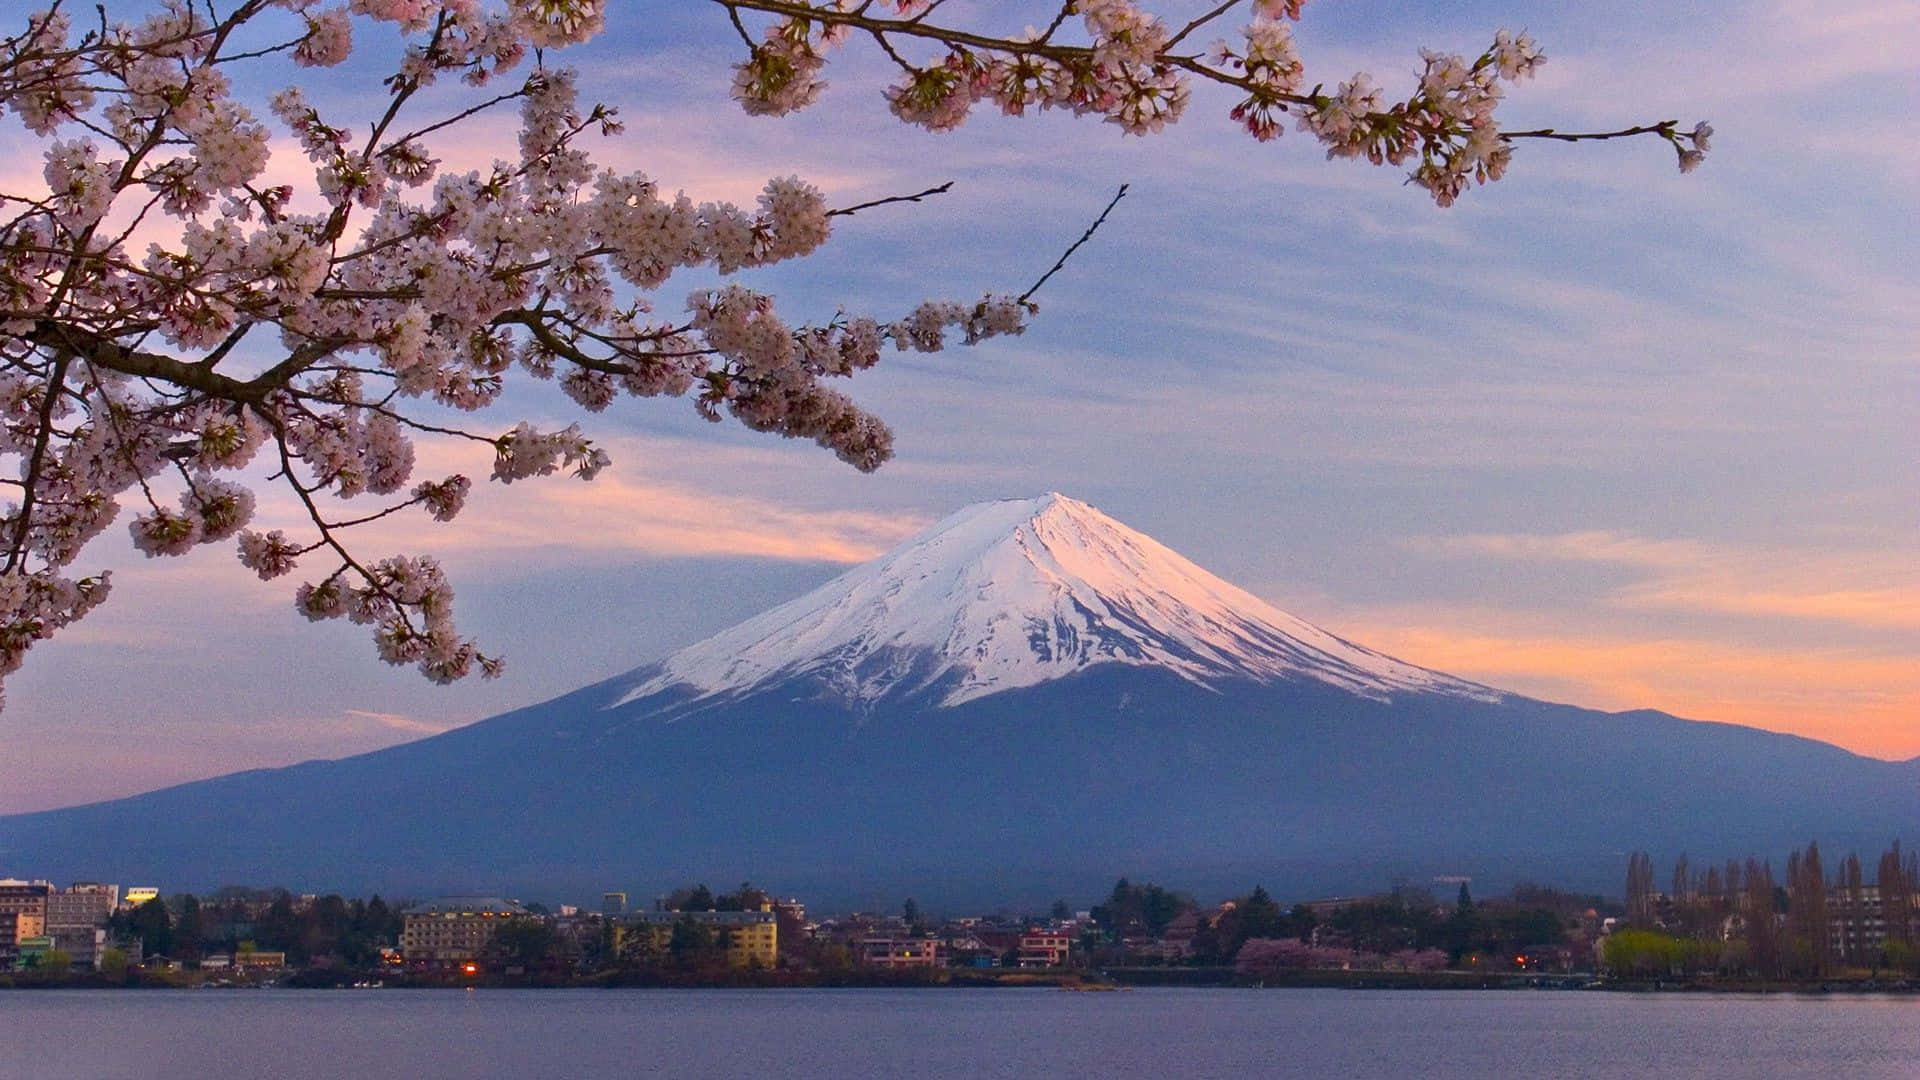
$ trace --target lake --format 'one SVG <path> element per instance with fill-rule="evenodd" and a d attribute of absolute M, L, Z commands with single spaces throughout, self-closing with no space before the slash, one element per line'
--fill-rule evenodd
<path fill-rule="evenodd" d="M 373 990 L 21 991 L 0 993 L 0 1077 L 124 1078 L 605 1077 L 660 1075 L 766 1080 L 903 1076 L 979 1080 L 997 1077 L 1525 1077 L 1640 1078 L 1843 1076 L 1851 1080 L 1920 1078 L 1920 997 L 1699 995 L 1532 991 L 1451 992 L 1144 988 L 1105 994 L 1046 989 L 792 990 Z"/>

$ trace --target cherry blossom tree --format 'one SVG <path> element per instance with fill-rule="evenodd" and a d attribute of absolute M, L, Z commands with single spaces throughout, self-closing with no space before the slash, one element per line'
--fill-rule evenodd
<path fill-rule="evenodd" d="M 814 253 L 839 217 L 944 189 L 832 209 L 822 191 L 794 176 L 770 180 L 754 208 L 667 194 L 643 173 L 596 168 L 585 145 L 621 132 L 615 109 L 578 101 L 573 73 L 552 58 L 601 34 L 606 0 L 156 0 L 146 17 L 124 22 L 58 2 L 1 27 L 0 113 L 10 160 L 38 160 L 43 184 L 0 193 L 0 456 L 8 495 L 0 511 L 0 677 L 17 669 L 28 651 L 105 600 L 110 573 L 70 573 L 88 543 L 121 517 L 148 557 L 232 542 L 242 564 L 265 580 L 306 569 L 294 599 L 302 614 L 369 625 L 380 657 L 443 681 L 501 668 L 454 629 L 451 586 L 431 556 L 364 557 L 348 546 L 353 526 L 409 510 L 452 521 L 472 486 L 468 476 L 414 477 L 416 439 L 477 440 L 494 450 L 493 480 L 505 484 L 564 471 L 589 481 L 609 460 L 577 424 L 544 432 L 524 422 L 469 431 L 440 418 L 487 411 L 514 379 L 554 380 L 585 413 L 601 412 L 623 395 L 687 397 L 704 417 L 814 441 L 863 471 L 891 455 L 890 431 L 827 383 L 874 365 L 887 348 L 928 352 L 1023 330 L 1039 287 L 969 302 L 923 301 L 897 319 L 843 313 L 822 324 L 796 324 L 731 274 Z M 903 122 L 948 131 L 982 103 L 1011 115 L 1060 108 L 1148 135 L 1181 118 L 1197 89 L 1220 94 L 1224 114 L 1258 140 L 1280 137 L 1289 118 L 1332 157 L 1399 166 L 1441 206 L 1504 174 L 1520 140 L 1665 139 L 1690 171 L 1707 149 L 1711 129 L 1660 122 L 1601 132 L 1503 131 L 1494 118 L 1502 93 L 1544 61 L 1531 37 L 1501 31 L 1477 58 L 1425 51 L 1412 91 L 1394 101 L 1363 72 L 1335 85 L 1310 84 L 1291 34 L 1302 0 L 1228 0 L 1176 18 L 1128 0 L 1070 0 L 1030 6 L 1042 27 L 1015 34 L 946 17 L 942 0 L 711 0 L 716 30 L 742 38 L 732 93 L 749 114 L 783 114 L 815 102 L 835 49 L 870 45 L 900 68 L 885 100 Z M 342 117 L 294 84 L 257 103 L 238 97 L 235 78 L 272 79 L 270 64 L 325 69 L 391 40 L 396 27 L 404 42 L 371 116 Z M 483 171 L 443 175 L 433 151 L 489 115 L 519 110 L 514 158 Z M 299 534 L 249 529 L 257 497 L 240 470 L 261 465 L 306 515 Z M 266 182 L 275 132 L 298 141 L 310 186 Z M 722 277 L 719 286 L 662 298 L 674 272 L 702 266 Z M 430 87 L 463 82 L 458 105 Z"/>

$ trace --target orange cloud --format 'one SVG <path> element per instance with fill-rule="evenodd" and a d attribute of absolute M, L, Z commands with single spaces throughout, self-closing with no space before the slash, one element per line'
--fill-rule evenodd
<path fill-rule="evenodd" d="M 1920 659 L 1841 650 L 1770 648 L 1694 640 L 1538 636 L 1516 637 L 1429 626 L 1366 625 L 1351 627 L 1355 638 L 1403 659 L 1532 696 L 1609 709 L 1656 708 L 1693 719 L 1729 722 L 1829 741 L 1862 754 L 1897 759 L 1920 756 Z"/>
<path fill-rule="evenodd" d="M 1920 568 L 1907 553 L 1755 550 L 1731 546 L 1716 547 L 1689 540 L 1656 540 L 1608 530 L 1557 534 L 1488 534 L 1419 538 L 1409 543 L 1415 550 L 1436 554 L 1516 560 L 1583 562 L 1623 566 L 1644 570 L 1647 579 L 1615 590 L 1606 601 L 1619 607 L 1842 622 L 1879 629 L 1920 627 Z"/>
<path fill-rule="evenodd" d="M 1842 621 L 1864 626 L 1895 628 L 1920 628 L 1920 591 L 1898 589 L 1803 592 L 1720 590 L 1705 587 L 1659 587 L 1633 590 L 1619 601 L 1631 605 L 1746 615 Z"/>

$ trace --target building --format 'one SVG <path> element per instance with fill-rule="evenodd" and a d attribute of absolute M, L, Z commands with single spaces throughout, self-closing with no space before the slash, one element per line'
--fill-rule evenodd
<path fill-rule="evenodd" d="M 104 927 L 120 903 L 118 885 L 87 882 L 77 882 L 67 889 L 50 892 L 46 899 L 46 924 L 50 935 L 60 931 Z"/>
<path fill-rule="evenodd" d="M 55 891 L 51 883 L 44 881 L 27 881 L 16 879 L 0 879 L 0 914 L 22 912 L 32 914 L 45 919 L 47 898 Z"/>
<path fill-rule="evenodd" d="M 771 900 L 771 908 L 776 918 L 778 943 L 781 950 L 794 953 L 803 951 L 813 932 L 813 926 L 809 923 L 804 903 L 796 898 Z"/>
<path fill-rule="evenodd" d="M 1885 947 L 1888 939 L 1888 911 L 1880 888 L 1876 885 L 1861 886 L 1857 909 L 1848 890 L 1843 887 L 1830 890 L 1826 897 L 1830 944 L 1834 954 L 1841 957 L 1872 957 Z M 1920 892 L 1908 897 L 1914 912 L 1905 923 L 1911 926 L 1920 926 Z"/>
<path fill-rule="evenodd" d="M 865 964 L 871 967 L 890 969 L 923 968 L 936 968 L 942 965 L 942 943 L 936 939 L 890 936 L 869 936 L 863 941 L 861 955 Z"/>
<path fill-rule="evenodd" d="M 52 940 L 44 935 L 22 937 L 18 942 L 15 964 L 16 970 L 37 967 L 54 948 Z"/>
<path fill-rule="evenodd" d="M 1021 935 L 1019 943 L 1018 965 L 1023 968 L 1057 967 L 1066 965 L 1070 955 L 1071 937 L 1067 930 L 1043 929 L 1032 929 Z"/>
<path fill-rule="evenodd" d="M 495 897 L 455 896 L 441 898 L 406 909 L 402 914 L 403 924 L 400 940 L 400 951 L 409 965 L 433 968 L 456 968 L 470 962 L 477 962 L 499 928 L 512 920 L 534 918 L 530 912 L 516 901 Z"/>
<path fill-rule="evenodd" d="M 106 931 L 103 927 L 66 925 L 57 927 L 49 926 L 45 936 L 51 941 L 51 947 L 67 955 L 73 969 L 90 970 L 97 968 L 102 956 L 110 946 Z"/>
<path fill-rule="evenodd" d="M 44 932 L 44 921 L 42 916 L 35 912 L 16 911 L 0 913 L 0 971 L 12 970 L 18 964 L 20 953 L 20 944 L 23 940 L 41 937 Z"/>
<path fill-rule="evenodd" d="M 628 903 L 628 895 L 624 892 L 605 892 L 602 897 L 601 910 L 602 914 L 609 917 L 617 917 L 626 914 Z"/>
<path fill-rule="evenodd" d="M 286 953 L 282 951 L 247 951 L 243 950 L 233 957 L 233 966 L 239 969 L 254 972 L 269 972 L 282 970 L 288 967 Z"/>
<path fill-rule="evenodd" d="M 622 924 L 625 932 L 650 934 L 654 950 L 664 951 L 670 948 L 675 926 L 684 922 L 712 930 L 729 966 L 773 968 L 777 963 L 778 917 L 770 910 L 754 911 L 648 911 L 629 914 Z"/>
<path fill-rule="evenodd" d="M 148 902 L 159 898 L 159 891 L 157 887 L 147 886 L 134 886 L 126 889 L 121 898 L 121 908 L 126 909 L 135 909 Z"/>

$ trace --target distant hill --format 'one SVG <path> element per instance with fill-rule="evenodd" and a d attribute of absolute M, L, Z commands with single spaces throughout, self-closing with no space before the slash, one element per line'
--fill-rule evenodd
<path fill-rule="evenodd" d="M 1217 897 L 1261 883 L 1283 897 L 1379 888 L 1392 878 L 1471 873 L 1486 888 L 1528 878 L 1618 893 L 1627 850 L 1706 857 L 1779 853 L 1815 838 L 1829 851 L 1878 851 L 1892 838 L 1920 839 L 1920 761 L 1884 763 L 1811 740 L 1646 711 L 1609 714 L 1527 699 L 1391 659 L 1283 613 L 1082 503 L 1053 495 L 966 508 L 876 561 L 661 661 L 553 700 L 428 739 L 352 758 L 241 773 L 90 806 L 0 818 L 0 873 L 149 881 L 193 891 L 236 882 L 409 895 L 478 889 L 562 900 L 748 878 L 826 908 L 896 905 L 908 894 L 934 909 L 1091 900 L 1123 874 Z"/>

